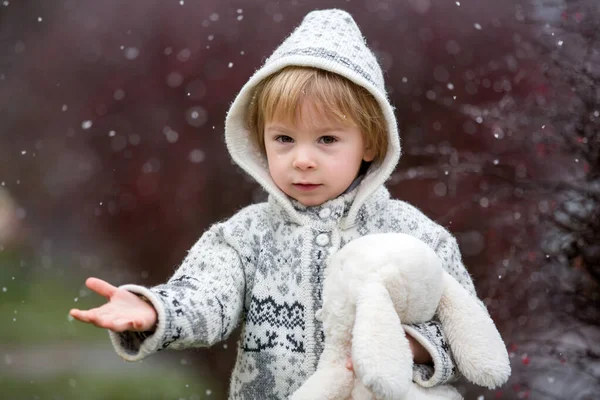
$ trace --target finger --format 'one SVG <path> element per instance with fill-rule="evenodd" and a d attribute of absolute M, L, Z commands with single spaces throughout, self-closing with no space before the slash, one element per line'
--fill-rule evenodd
<path fill-rule="evenodd" d="M 83 311 L 78 309 L 71 309 L 69 313 L 72 317 L 82 322 L 90 323 L 91 322 L 90 315 L 87 311 Z"/>
<path fill-rule="evenodd" d="M 97 278 L 90 277 L 86 281 L 86 286 L 93 291 L 109 299 L 117 290 L 117 288 L 107 282 Z"/>
<path fill-rule="evenodd" d="M 109 324 L 107 324 L 106 328 L 110 329 L 111 331 L 118 332 L 123 332 L 129 330 L 135 330 L 131 321 L 127 319 L 120 318 L 113 321 Z"/>
<path fill-rule="evenodd" d="M 78 320 L 80 320 L 80 316 L 81 311 L 77 309 L 72 309 L 69 311 L 69 315 L 74 318 Z"/>
<path fill-rule="evenodd" d="M 346 367 L 347 369 L 352 371 L 353 369 L 353 364 L 351 358 L 348 358 L 346 362 Z"/>
<path fill-rule="evenodd" d="M 107 317 L 102 313 L 100 309 L 96 308 L 96 309 L 87 310 L 87 311 L 75 309 L 71 310 L 71 315 L 75 318 L 83 322 L 89 323 L 102 328 L 109 328 L 111 319 Z"/>
<path fill-rule="evenodd" d="M 112 330 L 117 331 L 122 331 L 127 329 L 117 330 L 116 323 L 115 325 L 116 318 L 112 315 L 104 313 L 98 313 L 90 318 L 91 323 L 98 327 Z"/>
<path fill-rule="evenodd" d="M 134 319 L 136 320 L 131 321 L 131 328 L 134 330 L 139 331 L 143 330 L 143 321 L 139 319 Z"/>
<path fill-rule="evenodd" d="M 116 332 L 131 331 L 136 331 L 138 332 L 146 330 L 144 324 L 142 320 L 138 319 L 119 318 L 112 322 L 111 326 L 106 326 L 110 329 Z"/>

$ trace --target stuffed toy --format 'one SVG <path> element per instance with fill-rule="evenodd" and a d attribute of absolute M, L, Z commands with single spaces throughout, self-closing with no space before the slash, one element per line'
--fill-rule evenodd
<path fill-rule="evenodd" d="M 413 360 L 411 350 L 401 324 L 420 323 L 431 320 L 435 315 L 442 325 L 459 371 L 472 383 L 493 389 L 505 383 L 510 375 L 510 363 L 504 342 L 483 305 L 442 268 L 441 261 L 431 247 L 413 236 L 395 233 L 365 235 L 350 242 L 333 256 L 325 273 L 321 318 L 325 335 L 324 349 L 315 372 L 292 396 L 290 400 L 432 400 L 463 399 L 458 391 L 448 384 L 424 389 L 412 381 Z M 348 357 L 353 360 L 354 372 L 345 368 Z"/>

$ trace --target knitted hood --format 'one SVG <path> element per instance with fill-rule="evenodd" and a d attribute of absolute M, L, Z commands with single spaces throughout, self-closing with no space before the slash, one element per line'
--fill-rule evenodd
<path fill-rule="evenodd" d="M 256 86 L 261 80 L 287 66 L 305 66 L 318 68 L 336 73 L 367 89 L 379 103 L 387 122 L 388 148 L 385 157 L 379 163 L 371 165 L 360 185 L 353 204 L 347 216 L 345 225 L 352 225 L 361 206 L 370 195 L 389 178 L 399 159 L 401 150 L 397 126 L 393 108 L 389 102 L 386 95 L 382 70 L 353 19 L 347 12 L 336 9 L 309 12 L 300 25 L 291 33 L 242 88 L 229 109 L 225 123 L 225 134 L 227 147 L 234 161 L 250 175 L 299 223 L 302 219 L 290 200 L 275 184 L 269 175 L 266 157 L 252 140 L 249 132 L 245 125 L 245 117 Z"/>

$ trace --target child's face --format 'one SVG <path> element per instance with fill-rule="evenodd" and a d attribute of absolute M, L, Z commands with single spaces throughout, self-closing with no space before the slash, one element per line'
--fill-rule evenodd
<path fill-rule="evenodd" d="M 298 117 L 295 125 L 276 120 L 266 122 L 264 133 L 265 146 L 270 174 L 275 183 L 283 192 L 306 206 L 315 206 L 337 197 L 343 193 L 357 176 L 362 161 L 372 161 L 374 156 L 372 151 L 366 150 L 362 133 L 358 127 L 350 124 L 342 124 L 325 118 L 318 113 L 309 101 L 304 101 L 300 106 L 302 110 L 302 118 Z"/>

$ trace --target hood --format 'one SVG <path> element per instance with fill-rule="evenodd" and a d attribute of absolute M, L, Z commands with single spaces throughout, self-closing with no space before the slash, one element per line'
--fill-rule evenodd
<path fill-rule="evenodd" d="M 269 175 L 266 158 L 252 140 L 249 132 L 245 125 L 245 116 L 256 86 L 261 80 L 287 66 L 304 66 L 318 68 L 336 73 L 367 89 L 379 103 L 387 123 L 388 147 L 385 157 L 378 163 L 373 163 L 358 188 L 354 202 L 347 215 L 347 225 L 352 225 L 361 206 L 391 175 L 399 159 L 401 151 L 399 135 L 393 107 L 387 99 L 382 70 L 375 56 L 367 46 L 365 39 L 351 15 L 342 10 L 332 9 L 309 12 L 301 23 L 283 42 L 256 72 L 242 88 L 234 100 L 227 114 L 225 124 L 225 136 L 227 147 L 234 161 L 260 184 L 269 194 L 279 204 L 298 222 L 302 220 L 297 209 L 289 198 L 275 184 Z"/>

